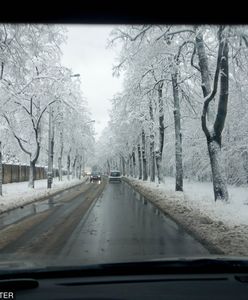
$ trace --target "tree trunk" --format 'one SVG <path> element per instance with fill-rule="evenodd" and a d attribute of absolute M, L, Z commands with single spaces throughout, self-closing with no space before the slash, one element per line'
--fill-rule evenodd
<path fill-rule="evenodd" d="M 147 163 L 145 142 L 145 133 L 143 129 L 142 132 L 142 153 L 143 169 L 143 181 L 146 181 L 148 177 L 147 174 Z"/>
<path fill-rule="evenodd" d="M 214 87 L 212 93 L 204 88 L 210 86 L 208 74 L 209 74 L 209 69 L 204 47 L 204 44 L 202 34 L 198 34 L 196 37 L 196 46 L 198 54 L 202 80 L 202 86 L 203 94 L 205 99 L 203 109 L 201 120 L 202 120 L 202 128 L 206 137 L 211 166 L 213 181 L 213 185 L 215 201 L 219 199 L 228 201 L 228 194 L 225 174 L 221 154 L 221 140 L 227 112 L 229 75 L 228 66 L 228 43 L 227 38 L 222 38 L 223 28 L 224 27 L 220 26 L 219 35 L 219 46 L 214 83 Z M 217 114 L 213 125 L 211 131 L 209 131 L 206 119 L 206 112 L 208 109 L 209 104 L 215 95 L 217 90 L 219 75 L 220 77 L 220 93 Z"/>
<path fill-rule="evenodd" d="M 56 173 L 54 173 L 54 163 L 53 165 L 54 159 L 54 137 L 53 135 L 51 142 L 51 159 L 52 173 L 52 180 L 53 182 L 53 178 L 56 177 Z"/>
<path fill-rule="evenodd" d="M 244 172 L 245 170 L 246 179 L 246 183 L 248 183 L 248 152 L 246 151 L 244 152 L 243 152 L 241 156 L 242 157 Z"/>
<path fill-rule="evenodd" d="M 129 160 L 130 172 L 130 176 L 133 177 L 133 168 L 132 159 L 132 155 L 129 155 Z"/>
<path fill-rule="evenodd" d="M 80 180 L 82 175 L 82 173 L 84 177 L 84 159 L 82 154 L 81 158 L 80 171 Z"/>
<path fill-rule="evenodd" d="M 80 155 L 78 155 L 78 159 L 77 170 L 77 178 L 80 179 L 81 179 L 81 171 L 82 167 L 81 169 L 82 163 L 82 156 Z"/>
<path fill-rule="evenodd" d="M 62 165 L 63 149 L 63 133 L 64 132 L 60 131 L 60 155 L 58 159 L 59 175 L 59 181 L 62 181 Z"/>
<path fill-rule="evenodd" d="M 141 152 L 140 145 L 139 143 L 137 147 L 138 149 L 138 154 L 139 168 L 139 177 L 137 178 L 142 179 L 142 167 L 141 156 Z"/>
<path fill-rule="evenodd" d="M 35 166 L 35 162 L 31 160 L 31 159 L 30 157 L 30 161 L 29 176 L 29 182 L 28 187 L 33 188 L 34 188 L 34 180 Z"/>
<path fill-rule="evenodd" d="M 121 173 L 122 174 L 123 173 L 122 166 L 122 161 L 121 156 L 119 156 L 118 161 L 118 169 Z"/>
<path fill-rule="evenodd" d="M 83 147 L 83 158 L 82 156 L 83 162 L 82 161 L 83 166 L 82 164 L 83 168 L 83 176 L 85 176 L 85 150 Z"/>
<path fill-rule="evenodd" d="M 58 163 L 59 173 L 59 181 L 62 181 L 62 160 L 61 155 L 58 159 Z"/>
<path fill-rule="evenodd" d="M 79 162 L 78 167 L 78 179 L 81 179 L 81 162 Z"/>
<path fill-rule="evenodd" d="M 127 177 L 131 176 L 130 175 L 129 164 L 129 160 L 127 157 L 126 165 L 126 169 Z"/>
<path fill-rule="evenodd" d="M 136 161 L 135 156 L 135 152 L 134 150 L 132 154 L 133 166 L 133 175 L 135 179 L 136 177 Z"/>
<path fill-rule="evenodd" d="M 48 165 L 47 182 L 47 188 L 51 189 L 50 188 L 52 187 L 53 171 L 53 134 L 53 127 L 52 122 L 53 124 L 53 113 L 52 108 L 53 107 L 49 106 L 49 125 L 48 142 Z"/>
<path fill-rule="evenodd" d="M 118 165 L 120 166 L 118 168 L 121 173 L 122 174 L 123 174 L 122 169 L 122 159 L 120 155 L 118 162 L 119 161 Z"/>
<path fill-rule="evenodd" d="M 154 143 L 154 136 L 151 137 L 150 146 L 150 162 L 151 160 L 150 167 L 150 181 L 153 182 L 155 181 L 155 160 Z"/>
<path fill-rule="evenodd" d="M 109 160 L 107 160 L 108 172 L 109 175 L 110 173 L 110 164 Z"/>
<path fill-rule="evenodd" d="M 79 172 L 79 179 L 81 179 L 82 173 L 82 163 L 80 163 Z"/>
<path fill-rule="evenodd" d="M 67 180 L 70 180 L 70 150 L 67 156 Z"/>
<path fill-rule="evenodd" d="M 76 175 L 76 169 L 77 155 L 76 155 L 73 162 L 72 169 L 72 178 L 74 179 Z"/>
<path fill-rule="evenodd" d="M 150 132 L 150 180 L 151 182 L 155 182 L 155 155 L 154 142 L 155 144 L 154 135 L 154 119 L 153 108 L 151 100 L 150 99 L 149 107 L 149 111 L 151 123 Z"/>
<path fill-rule="evenodd" d="M 228 200 L 228 193 L 225 175 L 224 177 L 225 172 L 222 160 L 221 147 L 219 143 L 213 138 L 211 138 L 207 143 L 211 166 L 213 181 L 213 185 L 215 201 L 218 200 Z"/>
<path fill-rule="evenodd" d="M 182 144 L 181 127 L 180 106 L 179 99 L 178 84 L 177 79 L 178 75 L 178 71 L 176 68 L 175 71 L 172 75 L 173 96 L 174 102 L 174 116 L 175 136 L 175 151 L 176 171 L 176 185 L 175 190 L 178 191 L 183 191 L 183 175 L 182 154 Z"/>
<path fill-rule="evenodd" d="M 132 167 L 132 176 L 134 179 L 135 175 L 135 163 L 133 159 L 134 152 L 132 152 L 130 159 L 131 159 Z"/>
<path fill-rule="evenodd" d="M 44 113 L 46 109 L 45 108 L 39 116 L 37 123 L 35 124 L 33 116 L 33 100 L 31 96 L 30 103 L 30 108 L 29 112 L 27 108 L 25 108 L 25 110 L 29 115 L 31 117 L 33 130 L 35 135 L 36 148 L 36 152 L 34 154 L 32 160 L 32 152 L 28 151 L 24 146 L 23 144 L 23 140 L 16 135 L 15 132 L 11 126 L 8 117 L 4 113 L 4 117 L 8 124 L 10 128 L 22 151 L 28 155 L 29 155 L 30 165 L 29 181 L 28 186 L 34 188 L 34 171 L 35 165 L 39 157 L 40 151 L 40 143 L 41 139 L 40 132 L 40 122 L 42 115 L 42 113 Z M 39 105 L 38 103 L 37 111 L 39 111 Z"/>
<path fill-rule="evenodd" d="M 2 144 L 0 140 L 0 196 L 2 196 L 2 189 L 3 179 L 3 175 L 2 160 Z"/>
<path fill-rule="evenodd" d="M 32 160 L 31 157 L 31 153 L 30 156 L 30 163 L 29 178 L 29 182 L 28 186 L 32 188 L 34 188 L 35 172 L 35 166 L 37 161 L 39 157 L 40 149 L 40 145 L 37 139 L 37 147 L 35 156 Z"/>
<path fill-rule="evenodd" d="M 162 158 L 160 154 L 159 156 L 157 152 L 156 154 L 156 165 L 157 171 L 158 181 L 159 185 L 162 181 L 163 182 L 162 167 Z"/>
<path fill-rule="evenodd" d="M 123 172 L 123 176 L 126 176 L 125 164 L 125 160 L 123 156 L 122 157 L 122 166 Z"/>
<path fill-rule="evenodd" d="M 158 176 L 158 180 L 159 184 L 165 180 L 163 180 L 162 167 L 162 157 L 164 142 L 164 112 L 162 94 L 162 90 L 163 84 L 160 84 L 159 87 L 158 94 L 158 98 L 159 116 L 159 136 L 158 149 L 156 152 L 156 163 Z"/>

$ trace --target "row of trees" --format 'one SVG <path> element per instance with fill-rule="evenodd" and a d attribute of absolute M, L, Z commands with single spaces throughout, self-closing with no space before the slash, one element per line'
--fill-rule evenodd
<path fill-rule="evenodd" d="M 155 181 L 156 175 L 159 183 L 164 181 L 164 175 L 176 176 L 175 191 L 183 191 L 183 177 L 200 180 L 212 180 L 215 199 L 228 200 L 227 182 L 238 184 L 248 184 L 248 150 L 247 119 L 248 115 L 247 80 L 248 28 L 243 26 L 174 26 L 145 25 L 143 26 L 123 26 L 115 28 L 112 32 L 109 44 L 121 43 L 122 49 L 119 57 L 119 61 L 114 70 L 115 76 L 123 71 L 125 79 L 123 92 L 115 96 L 112 100 L 112 108 L 109 124 L 98 143 L 99 153 L 99 162 L 105 170 L 115 167 L 121 168 L 122 172 L 140 179 Z"/>
<path fill-rule="evenodd" d="M 61 65 L 61 47 L 66 40 L 66 33 L 64 27 L 55 25 L 23 25 L 1 24 L 0 30 L 0 113 L 1 155 L 6 162 L 25 163 L 30 163 L 29 186 L 34 188 L 34 179 L 33 172 L 36 164 L 48 167 L 48 188 L 52 183 L 52 170 L 54 165 L 59 168 L 60 180 L 62 180 L 62 169 L 67 167 L 68 179 L 72 171 L 72 177 L 80 176 L 82 165 L 85 159 L 84 154 L 93 147 L 94 140 L 93 135 L 93 129 L 90 125 L 90 116 L 86 100 L 82 97 L 79 74 L 73 74 L 71 70 Z"/>

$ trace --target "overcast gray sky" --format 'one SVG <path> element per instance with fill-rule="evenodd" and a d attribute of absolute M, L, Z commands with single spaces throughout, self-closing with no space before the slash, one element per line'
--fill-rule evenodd
<path fill-rule="evenodd" d="M 87 99 L 92 116 L 95 121 L 95 129 L 97 134 L 96 138 L 98 138 L 104 128 L 107 124 L 108 118 L 108 111 L 111 106 L 109 101 L 115 93 L 120 92 L 122 88 L 122 77 L 118 78 L 112 76 L 112 67 L 116 61 L 116 58 L 118 49 L 106 49 L 107 40 L 113 27 L 109 25 L 69 25 L 71 26 L 66 26 L 68 30 L 68 37 L 67 44 L 62 48 L 63 54 L 62 61 L 63 65 L 71 69 L 74 74 L 79 73 L 81 78 L 83 94 Z"/>

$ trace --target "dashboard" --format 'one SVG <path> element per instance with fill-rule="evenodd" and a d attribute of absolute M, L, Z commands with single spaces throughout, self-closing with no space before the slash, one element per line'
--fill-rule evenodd
<path fill-rule="evenodd" d="M 70 279 L 66 278 L 60 279 L 45 279 L 39 280 L 39 285 L 35 288 L 18 291 L 16 293 L 16 299 L 90 299 L 94 300 L 107 299 L 116 299 L 121 300 L 128 299 L 169 299 L 173 300 L 200 299 L 248 299 L 248 282 L 242 282 L 242 275 L 235 275 L 237 276 L 222 274 L 205 276 L 207 275 L 198 274 L 197 276 L 189 276 L 185 275 L 181 276 L 128 276 L 87 278 L 78 278 Z"/>
<path fill-rule="evenodd" d="M 48 299 L 66 300 L 85 299 L 98 300 L 115 299 L 117 300 L 142 299 L 146 300 L 151 299 L 185 300 L 190 299 L 221 299 L 225 300 L 234 299 L 248 299 L 248 273 L 247 266 L 238 264 L 218 264 L 209 262 L 205 265 L 201 264 L 161 264 L 126 264 L 116 265 L 94 266 L 90 268 L 76 268 L 50 270 L 22 271 L 12 274 L 11 272 L 0 275 L 0 291 L 14 291 L 15 295 L 15 299 Z"/>

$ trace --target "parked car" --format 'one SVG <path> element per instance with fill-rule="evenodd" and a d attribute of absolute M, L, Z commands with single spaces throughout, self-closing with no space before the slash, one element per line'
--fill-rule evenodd
<path fill-rule="evenodd" d="M 120 171 L 116 170 L 112 170 L 111 172 L 110 170 L 109 178 L 109 182 L 121 182 L 121 175 Z"/>
<path fill-rule="evenodd" d="M 99 181 L 101 181 L 101 176 L 100 172 L 92 172 L 90 176 L 90 182 Z"/>

